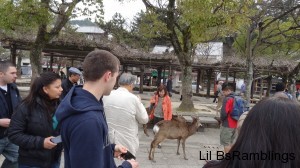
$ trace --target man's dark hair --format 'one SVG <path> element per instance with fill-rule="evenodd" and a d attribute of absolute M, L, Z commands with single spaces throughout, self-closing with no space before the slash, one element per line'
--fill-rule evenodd
<path fill-rule="evenodd" d="M 230 85 L 227 83 L 223 83 L 222 86 L 222 91 L 229 90 L 233 91 L 231 90 L 233 90 L 231 85 Z"/>
<path fill-rule="evenodd" d="M 276 92 L 283 91 L 284 91 L 285 87 L 285 85 L 284 84 L 280 82 L 281 83 L 277 83 L 275 88 Z"/>
<path fill-rule="evenodd" d="M 114 73 L 118 71 L 118 67 L 120 64 L 119 59 L 111 53 L 107 51 L 103 50 L 96 50 L 91 52 L 85 57 L 82 68 L 83 68 L 83 76 L 86 81 L 95 81 L 101 78 L 107 71 L 112 71 L 110 72 Z"/>
<path fill-rule="evenodd" d="M 12 62 L 5 60 L 7 61 L 0 61 L 0 72 L 1 72 L 5 73 L 9 67 L 15 67 L 15 66 Z"/>

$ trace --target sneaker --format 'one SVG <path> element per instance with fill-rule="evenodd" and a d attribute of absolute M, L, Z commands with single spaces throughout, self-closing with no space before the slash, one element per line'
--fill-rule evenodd
<path fill-rule="evenodd" d="M 158 148 L 161 149 L 162 148 L 160 144 L 158 144 Z"/>

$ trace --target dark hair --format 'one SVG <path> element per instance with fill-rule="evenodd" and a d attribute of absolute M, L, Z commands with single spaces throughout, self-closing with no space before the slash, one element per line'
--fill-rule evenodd
<path fill-rule="evenodd" d="M 0 61 L 0 72 L 1 72 L 5 73 L 9 67 L 15 67 L 15 66 L 12 62 L 8 61 Z"/>
<path fill-rule="evenodd" d="M 222 86 L 222 91 L 229 90 L 233 91 L 231 90 L 233 90 L 231 85 L 230 85 L 227 83 L 223 83 Z"/>
<path fill-rule="evenodd" d="M 58 79 L 60 79 L 60 76 L 57 74 L 53 72 L 45 72 L 41 74 L 40 75 L 40 76 L 35 78 L 33 82 L 31 83 L 30 90 L 28 95 L 22 102 L 22 104 L 25 104 L 28 108 L 29 111 L 31 111 L 35 108 L 39 101 L 49 113 L 53 113 L 56 107 L 55 105 L 59 102 L 59 99 L 51 100 L 50 101 L 50 97 L 44 92 L 43 88 L 44 86 L 48 86 Z"/>
<path fill-rule="evenodd" d="M 285 85 L 284 84 L 280 82 L 281 83 L 277 83 L 275 88 L 276 92 L 283 91 L 285 90 Z"/>
<path fill-rule="evenodd" d="M 160 85 L 157 89 L 157 95 L 159 95 L 159 92 L 163 90 L 164 90 L 165 94 L 164 93 L 164 97 L 169 94 L 168 93 L 167 89 L 165 85 Z"/>
<path fill-rule="evenodd" d="M 85 57 L 82 68 L 83 68 L 83 75 L 85 80 L 88 81 L 95 81 L 101 78 L 107 71 L 112 71 L 110 72 L 114 73 L 118 71 L 118 67 L 120 64 L 118 58 L 111 53 L 107 51 L 103 50 L 96 50 L 91 52 Z"/>
<path fill-rule="evenodd" d="M 255 154 L 261 158 L 249 159 L 251 158 L 237 159 L 225 159 L 218 163 L 208 167 L 229 168 L 233 167 L 246 168 L 270 167 L 275 168 L 287 168 L 300 167 L 300 144 L 299 146 L 300 138 L 300 105 L 296 102 L 285 98 L 275 97 L 271 97 L 261 101 L 250 110 L 241 128 L 240 133 L 235 143 L 232 147 L 228 154 L 232 156 L 236 152 L 240 152 L 240 154 L 248 154 L 246 155 Z M 268 157 L 262 158 L 264 152 Z"/>

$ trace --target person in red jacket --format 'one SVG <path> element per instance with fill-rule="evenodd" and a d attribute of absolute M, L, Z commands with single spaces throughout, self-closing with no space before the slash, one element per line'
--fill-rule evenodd
<path fill-rule="evenodd" d="M 158 122 L 162 120 L 171 120 L 172 118 L 172 109 L 171 100 L 168 94 L 167 89 L 164 85 L 160 85 L 162 86 L 159 86 L 155 95 L 151 98 L 150 103 L 151 104 L 154 106 L 154 125 Z"/>
<path fill-rule="evenodd" d="M 222 86 L 222 90 L 225 97 L 223 101 L 222 107 L 221 110 L 221 121 L 220 140 L 221 145 L 225 146 L 224 147 L 224 152 L 227 153 L 230 149 L 232 144 L 235 137 L 235 131 L 237 127 L 237 120 L 235 120 L 231 117 L 230 113 L 231 113 L 233 109 L 234 97 L 234 93 L 232 87 L 226 83 L 225 82 Z"/>

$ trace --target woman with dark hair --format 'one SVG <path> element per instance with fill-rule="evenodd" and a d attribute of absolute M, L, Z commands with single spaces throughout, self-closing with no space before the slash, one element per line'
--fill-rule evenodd
<path fill-rule="evenodd" d="M 150 103 L 153 107 L 154 117 L 154 125 L 158 122 L 162 120 L 171 120 L 172 118 L 172 109 L 171 100 L 168 94 L 166 86 L 162 85 L 160 85 L 157 90 L 156 94 L 151 98 Z"/>
<path fill-rule="evenodd" d="M 61 81 L 60 77 L 57 73 L 49 72 L 43 73 L 32 82 L 28 96 L 24 99 L 17 109 L 17 111 L 13 114 L 8 132 L 8 139 L 19 146 L 19 168 L 58 168 L 62 146 L 54 143 L 50 139 L 59 134 L 60 133 L 56 130 L 57 124 L 54 115 L 57 105 L 58 105 L 60 96 L 62 92 Z"/>
<path fill-rule="evenodd" d="M 241 128 L 236 142 L 225 156 L 226 157 L 221 156 L 217 159 L 224 159 L 218 162 L 216 161 L 208 162 L 203 168 L 279 168 L 293 168 L 300 167 L 300 121 L 300 107 L 298 103 L 282 97 L 273 97 L 261 101 L 250 110 Z"/>

